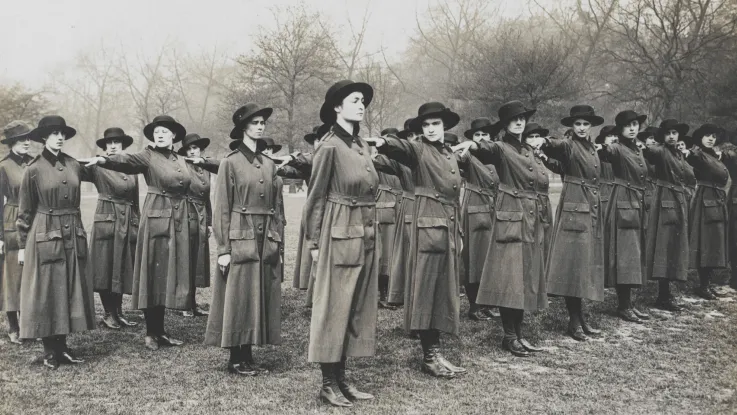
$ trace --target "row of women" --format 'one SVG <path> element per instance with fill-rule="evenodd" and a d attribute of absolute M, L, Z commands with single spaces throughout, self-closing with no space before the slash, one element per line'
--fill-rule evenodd
<path fill-rule="evenodd" d="M 464 283 L 475 316 L 479 305 L 499 307 L 504 331 L 503 348 L 520 357 L 542 350 L 523 338 L 523 312 L 545 309 L 548 295 L 564 296 L 570 314 L 569 334 L 580 341 L 600 333 L 585 322 L 582 299 L 603 300 L 605 287 L 616 287 L 621 318 L 640 323 L 649 316 L 632 305 L 631 290 L 651 279 L 662 279 L 660 304 L 675 310 L 667 281 L 684 279 L 688 266 L 699 269 L 705 294 L 713 268 L 727 267 L 727 212 L 725 188 L 730 160 L 737 166 L 737 154 L 714 152 L 718 128 L 705 124 L 693 134 L 694 147 L 682 151 L 675 147 L 687 128 L 668 119 L 654 134 L 662 143 L 642 150 L 635 142 L 646 117 L 626 110 L 593 141 L 589 129 L 604 122 L 589 105 L 575 106 L 561 123 L 574 131 L 565 139 L 550 138 L 547 131 L 528 120 L 536 112 L 515 100 L 500 107 L 496 124 L 487 119 L 475 120 L 466 135 L 471 140 L 449 147 L 454 136 L 445 131 L 458 125 L 460 116 L 437 101 L 422 105 L 402 131 L 387 131 L 380 138 L 359 138 L 359 127 L 374 92 L 369 84 L 341 80 L 328 90 L 319 114 L 323 125 L 305 138 L 315 144 L 314 154 L 273 158 L 273 142 L 264 138 L 264 129 L 273 110 L 249 103 L 233 114 L 232 152 L 220 161 L 200 157 L 208 141 L 187 133 L 171 116 L 157 116 L 143 131 L 153 145 L 135 154 L 120 152 L 133 141 L 119 129 L 109 129 L 98 143 L 108 155 L 76 160 L 60 151 L 65 141 L 76 134 L 59 116 L 44 117 L 33 131 L 16 122 L 5 130 L 10 154 L 0 165 L 5 196 L 4 233 L 6 257 L 3 284 L 6 310 L 13 331 L 21 338 L 43 338 L 46 366 L 82 362 L 66 347 L 66 334 L 94 328 L 92 290 L 99 291 L 106 311 L 115 322 L 128 325 L 119 310 L 121 293 L 131 293 L 133 307 L 145 311 L 147 348 L 182 345 L 164 329 L 164 309 L 193 310 L 196 279 L 209 276 L 206 257 L 210 211 L 218 258 L 204 343 L 230 349 L 229 372 L 250 377 L 268 370 L 254 361 L 252 345 L 279 344 L 284 219 L 279 176 L 304 178 L 310 183 L 302 218 L 298 268 L 294 285 L 308 289 L 312 312 L 308 360 L 320 364 L 322 375 L 321 399 L 342 408 L 373 397 L 346 382 L 346 359 L 375 354 L 379 292 L 386 293 L 386 303 L 404 304 L 405 328 L 419 337 L 423 352 L 422 371 L 441 378 L 453 378 L 467 371 L 445 359 L 440 348 L 440 332 L 459 334 L 459 286 Z M 89 249 L 79 210 L 81 180 L 94 182 L 100 194 Z M 548 168 L 563 177 L 564 187 L 554 222 L 548 195 Z M 149 189 L 138 221 L 136 174 L 143 174 Z M 44 143 L 43 153 L 33 160 L 25 156 L 30 139 Z M 216 173 L 212 209 L 209 205 L 209 172 Z M 694 192 L 686 178 L 691 170 L 698 181 Z M 173 144 L 185 139 L 182 149 L 173 152 Z M 382 231 L 382 225 L 393 224 L 393 232 Z"/>

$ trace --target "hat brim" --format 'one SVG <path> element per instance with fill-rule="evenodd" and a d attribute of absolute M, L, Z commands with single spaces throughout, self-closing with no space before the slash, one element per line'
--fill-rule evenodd
<path fill-rule="evenodd" d="M 718 135 L 716 142 L 716 144 L 720 144 L 725 141 L 724 134 L 725 130 L 719 127 L 715 127 L 701 128 L 701 127 L 695 130 L 691 138 L 692 145 L 701 145 L 701 140 L 705 135 L 714 134 Z M 722 137 L 719 137 L 720 134 Z"/>
<path fill-rule="evenodd" d="M 535 129 L 522 134 L 524 135 L 522 136 L 526 137 L 534 133 L 538 133 L 539 134 L 543 137 L 547 137 L 549 134 L 549 129 L 541 128 L 537 128 Z"/>
<path fill-rule="evenodd" d="M 186 152 L 190 145 L 195 144 L 200 148 L 200 151 L 204 151 L 209 145 L 211 141 L 209 138 L 205 138 L 203 137 L 189 143 L 188 143 L 186 147 L 182 146 L 181 148 L 177 150 L 178 155 L 186 156 Z"/>
<path fill-rule="evenodd" d="M 499 119 L 501 120 L 494 125 L 501 125 L 503 130 L 506 126 L 511 120 L 521 116 L 527 120 L 531 117 L 536 113 L 537 109 L 527 109 L 527 110 L 512 114 L 508 116 L 504 119 Z"/>
<path fill-rule="evenodd" d="M 573 125 L 577 119 L 583 119 L 590 122 L 592 127 L 598 126 L 604 124 L 604 118 L 596 115 L 584 115 L 580 116 L 572 116 L 566 117 L 561 119 L 561 125 L 568 127 L 573 127 Z"/>
<path fill-rule="evenodd" d="M 243 131 L 246 124 L 252 119 L 257 116 L 261 116 L 264 117 L 264 121 L 267 121 L 273 113 L 273 108 L 266 107 L 254 112 L 247 117 L 243 119 L 236 124 L 231 131 L 229 135 L 231 139 L 238 140 L 243 139 Z"/>
<path fill-rule="evenodd" d="M 337 116 L 333 108 L 338 105 L 349 95 L 354 92 L 361 92 L 364 97 L 364 107 L 368 107 L 372 101 L 374 93 L 373 88 L 369 84 L 361 82 L 356 82 L 339 89 L 335 94 L 335 98 L 331 101 L 325 101 L 322 105 L 320 111 L 320 118 L 323 123 L 328 124 L 333 124 L 337 117 Z"/>
<path fill-rule="evenodd" d="M 403 139 L 407 139 L 409 134 L 412 133 L 410 130 L 401 130 L 397 135 L 398 138 Z"/>
<path fill-rule="evenodd" d="M 647 119 L 647 115 L 643 114 L 641 114 L 634 118 L 631 118 L 624 121 L 624 124 L 617 124 L 615 130 L 617 133 L 621 132 L 622 128 L 623 127 L 633 121 L 637 120 L 641 127 L 642 129 L 642 125 Z"/>
<path fill-rule="evenodd" d="M 481 127 L 473 128 L 469 129 L 464 132 L 464 136 L 468 139 L 473 139 L 473 136 L 476 132 L 481 131 L 491 134 L 490 128 L 495 126 L 494 125 L 496 124 L 488 124 L 490 125 L 485 125 Z"/>
<path fill-rule="evenodd" d="M 276 145 L 268 146 L 267 147 L 267 148 L 271 148 L 274 153 L 276 153 L 282 150 L 282 145 L 278 144 L 274 144 Z"/>
<path fill-rule="evenodd" d="M 96 145 L 103 150 L 106 150 L 106 146 L 107 142 L 114 140 L 118 140 L 122 142 L 123 150 L 130 146 L 134 142 L 133 138 L 127 135 L 123 136 L 106 137 L 96 140 Z"/>
<path fill-rule="evenodd" d="M 660 143 L 664 143 L 664 137 L 667 132 L 671 130 L 676 130 L 679 134 L 679 139 L 687 134 L 690 128 L 688 124 L 683 123 L 679 123 L 672 127 L 668 127 L 667 130 L 663 128 L 659 128 L 657 133 L 655 135 L 655 140 Z"/>
<path fill-rule="evenodd" d="M 446 131 L 456 126 L 460 121 L 460 116 L 456 113 L 451 110 L 446 109 L 441 111 L 432 112 L 424 114 L 413 119 L 410 123 L 410 129 L 413 131 L 422 131 L 422 124 L 424 120 L 432 118 L 439 118 L 443 121 L 444 129 Z"/>
<path fill-rule="evenodd" d="M 0 144 L 11 145 L 12 145 L 17 141 L 28 139 L 32 139 L 31 133 L 33 132 L 32 130 L 22 134 L 10 137 L 7 137 L 1 140 L 0 139 Z"/>
<path fill-rule="evenodd" d="M 186 135 L 186 131 L 185 127 L 177 122 L 165 121 L 159 121 L 150 123 L 143 128 L 144 136 L 150 141 L 154 142 L 153 135 L 154 130 L 158 126 L 163 126 L 172 131 L 175 135 L 173 142 L 174 143 L 180 142 L 184 137 Z"/>
<path fill-rule="evenodd" d="M 28 133 L 28 137 L 32 140 L 44 144 L 42 137 L 47 136 L 54 131 L 58 131 L 61 130 L 65 135 L 65 140 L 68 140 L 75 136 L 77 132 L 74 128 L 67 126 L 62 127 L 56 126 L 49 126 L 45 127 L 40 127 L 35 129 Z"/>
<path fill-rule="evenodd" d="M 313 144 L 314 142 L 317 138 L 317 134 L 313 133 L 308 133 L 310 134 L 307 134 L 303 137 L 304 141 L 305 141 L 310 144 Z"/>

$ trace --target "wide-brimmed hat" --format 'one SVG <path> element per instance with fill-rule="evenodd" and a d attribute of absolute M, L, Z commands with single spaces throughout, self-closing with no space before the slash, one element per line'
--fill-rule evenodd
<path fill-rule="evenodd" d="M 271 148 L 273 153 L 277 153 L 278 152 L 282 149 L 282 145 L 278 144 L 276 144 L 273 138 L 269 137 L 265 137 L 260 139 L 265 143 L 267 148 Z"/>
<path fill-rule="evenodd" d="M 311 133 L 306 134 L 303 138 L 307 143 L 311 144 L 315 143 L 314 142 L 317 138 L 317 133 L 320 126 L 314 126 Z"/>
<path fill-rule="evenodd" d="M 657 132 L 654 139 L 660 143 L 663 143 L 665 135 L 670 131 L 673 130 L 677 131 L 679 134 L 679 138 L 686 135 L 690 129 L 689 125 L 684 123 L 680 123 L 675 119 L 666 119 L 661 122 Z"/>
<path fill-rule="evenodd" d="M 692 140 L 692 144 L 701 146 L 701 142 L 702 138 L 706 135 L 713 134 L 717 134 L 717 144 L 721 142 L 724 138 L 724 129 L 714 124 L 708 123 L 702 125 L 694 131 L 691 138 Z"/>
<path fill-rule="evenodd" d="M 498 110 L 499 121 L 497 123 L 500 128 L 505 128 L 510 121 L 515 118 L 521 116 L 528 120 L 536 111 L 536 109 L 530 109 L 524 106 L 522 102 L 514 100 L 503 104 Z"/>
<path fill-rule="evenodd" d="M 645 142 L 647 138 L 651 137 L 655 138 L 655 137 L 659 130 L 655 127 L 651 127 L 649 126 L 637 134 L 637 138 L 641 141 Z"/>
<path fill-rule="evenodd" d="M 464 132 L 464 136 L 469 139 L 473 139 L 473 135 L 478 131 L 482 131 L 490 134 L 491 135 L 495 135 L 498 131 L 498 126 L 494 123 L 487 117 L 475 118 L 471 123 L 471 128 Z"/>
<path fill-rule="evenodd" d="M 626 110 L 617 114 L 615 118 L 615 123 L 616 127 L 622 127 L 630 123 L 636 119 L 640 124 L 643 124 L 647 118 L 647 115 L 642 114 L 638 114 L 634 111 L 630 110 Z"/>
<path fill-rule="evenodd" d="M 391 128 L 386 128 L 381 131 L 380 135 L 383 136 L 391 135 L 396 137 L 399 133 L 399 131 L 397 128 L 389 127 Z"/>
<path fill-rule="evenodd" d="M 373 89 L 369 84 L 361 82 L 355 82 L 351 80 L 341 80 L 330 87 L 326 93 L 324 102 L 320 110 L 320 118 L 322 122 L 332 125 L 335 121 L 337 116 L 333 107 L 339 106 L 347 96 L 354 92 L 362 92 L 364 100 L 364 106 L 368 107 L 372 100 L 373 96 Z"/>
<path fill-rule="evenodd" d="M 592 126 L 598 126 L 604 123 L 604 118 L 595 114 L 594 108 L 588 105 L 575 105 L 570 109 L 569 116 L 561 119 L 561 124 L 568 127 L 572 127 L 574 123 L 577 119 L 583 119 L 590 122 Z"/>
<path fill-rule="evenodd" d="M 56 115 L 50 115 L 42 118 L 35 129 L 31 131 L 30 138 L 35 141 L 43 143 L 42 137 L 45 137 L 54 131 L 60 131 L 65 134 L 65 139 L 68 140 L 76 135 L 76 131 L 74 128 L 67 126 L 65 119 L 63 117 Z"/>
<path fill-rule="evenodd" d="M 449 132 L 445 132 L 444 135 L 444 142 L 451 145 L 455 145 L 459 143 L 459 139 L 457 135 L 454 133 Z"/>
<path fill-rule="evenodd" d="M 681 136 L 679 134 L 679 141 L 683 141 L 687 148 L 689 148 L 693 146 L 693 141 L 692 137 L 687 135 Z"/>
<path fill-rule="evenodd" d="M 16 141 L 25 139 L 30 137 L 32 130 L 30 126 L 26 123 L 20 120 L 10 121 L 10 123 L 4 127 L 3 133 L 5 138 L 0 141 L 0 143 L 8 145 L 12 145 Z"/>
<path fill-rule="evenodd" d="M 153 136 L 154 131 L 157 126 L 161 126 L 165 127 L 175 134 L 173 141 L 175 143 L 181 141 L 185 137 L 186 133 L 185 127 L 176 121 L 173 117 L 166 115 L 159 115 L 154 118 L 152 122 L 145 126 L 143 131 L 146 138 L 150 141 L 154 141 Z"/>
<path fill-rule="evenodd" d="M 266 122 L 273 113 L 273 108 L 267 107 L 262 107 L 254 103 L 248 103 L 234 112 L 232 119 L 234 126 L 230 133 L 231 139 L 239 140 L 243 138 L 243 130 L 246 124 L 253 118 L 257 116 L 262 116 Z"/>
<path fill-rule="evenodd" d="M 456 126 L 460 120 L 460 116 L 440 102 L 430 102 L 421 105 L 418 110 L 418 116 L 414 118 L 410 122 L 410 130 L 415 131 L 422 131 L 422 122 L 429 118 L 440 118 L 443 122 L 444 130 L 448 130 Z"/>
<path fill-rule="evenodd" d="M 533 122 L 534 123 L 527 123 L 523 131 L 522 136 L 523 138 L 528 136 L 534 133 L 538 133 L 543 137 L 547 137 L 549 134 L 549 130 L 544 128 L 538 124 Z"/>
<path fill-rule="evenodd" d="M 106 150 L 106 143 L 113 140 L 117 140 L 121 142 L 124 149 L 130 146 L 134 141 L 132 137 L 126 134 L 122 128 L 112 127 L 105 130 L 102 138 L 96 140 L 96 145 L 103 150 Z"/>
<path fill-rule="evenodd" d="M 595 140 L 595 143 L 599 144 L 603 144 L 605 140 L 606 137 L 610 135 L 617 135 L 616 130 L 616 126 L 612 125 L 606 125 L 600 129 L 599 133 Z"/>
<path fill-rule="evenodd" d="M 397 135 L 397 137 L 403 139 L 407 139 L 407 138 L 410 133 L 414 133 L 415 132 L 411 130 L 411 123 L 413 119 L 414 118 L 410 118 L 404 121 L 403 130 L 400 131 Z"/>
<path fill-rule="evenodd" d="M 181 155 L 185 155 L 190 145 L 195 145 L 200 148 L 200 151 L 204 151 L 209 145 L 211 141 L 209 138 L 200 137 L 197 133 L 192 133 L 186 135 L 182 142 L 182 147 L 176 152 Z"/>

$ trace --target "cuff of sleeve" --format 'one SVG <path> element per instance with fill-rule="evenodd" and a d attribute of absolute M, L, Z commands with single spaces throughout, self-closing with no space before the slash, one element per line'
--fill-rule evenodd
<path fill-rule="evenodd" d="M 319 249 L 318 243 L 315 241 L 311 240 L 307 240 L 308 248 L 310 250 Z"/>
<path fill-rule="evenodd" d="M 218 255 L 218 257 L 224 255 L 231 254 L 231 248 L 229 247 L 219 247 L 217 251 Z"/>

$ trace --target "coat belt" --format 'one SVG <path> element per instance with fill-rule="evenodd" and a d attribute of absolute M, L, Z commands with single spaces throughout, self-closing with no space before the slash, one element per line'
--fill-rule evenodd
<path fill-rule="evenodd" d="M 609 179 L 600 179 L 599 181 L 600 185 L 612 185 L 614 183 L 613 180 Z"/>
<path fill-rule="evenodd" d="M 402 196 L 404 199 L 415 200 L 414 192 L 407 191 L 403 191 L 402 194 Z"/>
<path fill-rule="evenodd" d="M 99 194 L 98 196 L 98 200 L 102 200 L 111 202 L 117 204 L 121 204 L 131 206 L 134 204 L 131 200 L 121 198 L 106 194 Z"/>
<path fill-rule="evenodd" d="M 257 205 L 235 205 L 235 203 L 232 207 L 231 212 L 236 213 L 251 215 L 275 215 L 275 209 Z"/>
<path fill-rule="evenodd" d="M 489 188 L 485 188 L 474 184 L 468 183 L 466 183 L 465 188 L 470 191 L 484 195 L 492 197 L 494 196 L 494 190 Z"/>
<path fill-rule="evenodd" d="M 659 179 L 655 179 L 655 184 L 660 187 L 667 188 L 674 191 L 681 193 L 685 193 L 685 189 L 682 185 L 674 183 L 672 183 Z"/>
<path fill-rule="evenodd" d="M 202 198 L 199 198 L 194 196 L 188 195 L 186 198 L 188 202 L 199 205 L 206 205 L 206 199 Z"/>
<path fill-rule="evenodd" d="M 5 206 L 10 206 L 19 207 L 19 203 L 16 201 L 7 201 L 5 204 Z"/>
<path fill-rule="evenodd" d="M 617 185 L 628 188 L 629 189 L 641 192 L 642 192 L 646 191 L 644 186 L 634 185 L 621 179 L 617 178 L 616 177 L 613 181 L 614 184 Z"/>
<path fill-rule="evenodd" d="M 597 178 L 589 179 L 578 177 L 566 175 L 562 182 L 572 184 L 593 188 L 598 190 L 599 186 L 599 181 Z"/>
<path fill-rule="evenodd" d="M 46 206 L 37 206 L 37 213 L 42 214 L 53 216 L 58 216 L 78 214 L 80 213 L 79 207 L 55 208 L 50 207 Z"/>
<path fill-rule="evenodd" d="M 499 184 L 499 191 L 508 195 L 515 198 L 537 199 L 539 194 L 536 190 L 525 190 L 513 188 L 503 184 Z"/>
<path fill-rule="evenodd" d="M 165 190 L 159 189 L 155 187 L 148 187 L 148 189 L 147 193 L 152 194 L 160 195 L 166 197 L 174 199 L 182 199 L 186 197 L 186 195 L 180 193 L 174 192 L 168 192 Z"/>
<path fill-rule="evenodd" d="M 354 196 L 335 193 L 329 193 L 327 197 L 328 201 L 339 204 L 349 206 L 375 206 L 376 202 L 374 196 L 372 195 Z"/>
<path fill-rule="evenodd" d="M 403 192 L 402 191 L 402 190 L 392 188 L 391 186 L 381 184 L 378 186 L 378 190 L 380 190 L 388 192 L 393 194 L 397 196 L 401 196 Z"/>
<path fill-rule="evenodd" d="M 459 204 L 457 200 L 448 198 L 435 190 L 427 187 L 415 187 L 415 196 L 420 196 L 429 198 L 437 201 L 443 204 L 458 207 Z"/>
<path fill-rule="evenodd" d="M 697 180 L 697 186 L 700 186 L 713 188 L 719 190 L 724 191 L 724 185 L 720 185 L 716 183 L 707 181 L 699 180 Z"/>

